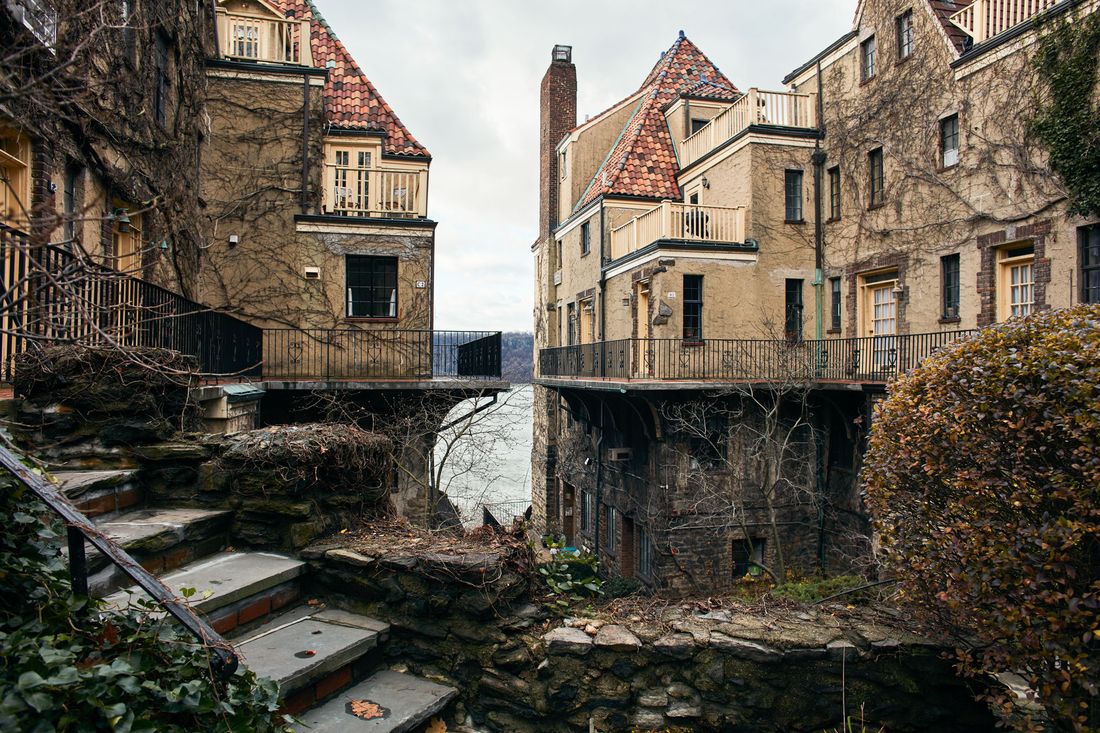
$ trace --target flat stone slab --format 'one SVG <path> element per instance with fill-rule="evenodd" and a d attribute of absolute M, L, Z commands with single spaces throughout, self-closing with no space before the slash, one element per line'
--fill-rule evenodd
<path fill-rule="evenodd" d="M 544 635 L 543 639 L 550 654 L 571 654 L 581 656 L 588 654 L 591 650 L 593 645 L 592 637 L 580 629 L 569 627 L 558 627 Z"/>
<path fill-rule="evenodd" d="M 298 617 L 288 621 L 284 620 L 295 613 L 286 614 L 258 629 L 247 639 L 236 644 L 245 665 L 259 676 L 275 680 L 279 685 L 281 695 L 297 690 L 354 661 L 377 646 L 381 632 L 386 625 L 364 616 L 361 624 L 354 618 L 342 618 L 343 624 L 325 617 L 323 611 L 312 616 L 307 608 L 297 610 Z"/>
<path fill-rule="evenodd" d="M 191 601 L 196 609 L 207 613 L 296 578 L 306 566 L 304 562 L 273 553 L 253 552 L 224 552 L 199 561 L 163 577 L 162 581 L 178 594 L 181 588 L 189 587 L 197 590 Z M 132 596 L 128 590 L 108 596 L 105 600 L 112 607 L 124 607 Z M 131 589 L 134 598 L 146 596 L 143 592 Z M 208 590 L 211 595 L 203 597 Z"/>
<path fill-rule="evenodd" d="M 404 674 L 391 671 L 381 671 L 354 687 L 338 695 L 321 706 L 306 712 L 300 718 L 302 725 L 295 730 L 312 733 L 406 733 L 415 729 L 443 710 L 458 693 L 456 689 Z"/>
<path fill-rule="evenodd" d="M 73 498 L 81 495 L 89 491 L 110 488 L 124 483 L 131 478 L 134 472 L 129 470 L 105 470 L 101 471 L 55 471 L 52 475 L 58 482 L 60 489 L 66 496 Z"/>
<path fill-rule="evenodd" d="M 170 508 L 166 509 L 145 509 L 126 513 L 106 521 L 96 522 L 96 526 L 124 548 L 152 552 L 170 547 L 186 539 L 190 539 L 221 520 L 227 523 L 233 513 L 228 510 L 209 510 L 190 508 Z"/>
<path fill-rule="evenodd" d="M 601 627 L 596 634 L 594 643 L 596 647 L 604 648 L 614 651 L 634 651 L 640 648 L 641 644 L 637 637 L 625 627 L 616 625 L 606 625 Z"/>

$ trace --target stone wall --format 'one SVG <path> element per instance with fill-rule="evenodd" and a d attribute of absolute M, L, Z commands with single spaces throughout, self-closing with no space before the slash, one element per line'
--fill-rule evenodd
<path fill-rule="evenodd" d="M 619 731 L 681 726 L 694 731 L 815 731 L 840 729 L 842 693 L 853 716 L 864 704 L 866 720 L 891 732 L 992 730 L 993 720 L 932 644 L 871 617 L 810 610 L 758 612 L 715 611 L 701 616 L 678 606 L 656 617 L 628 616 L 616 625 L 597 619 L 556 619 L 526 599 L 527 580 L 498 553 L 448 554 L 402 551 L 370 553 L 329 546 L 310 547 L 312 592 L 394 625 L 386 650 L 389 664 L 463 689 L 454 721 L 484 731 Z"/>

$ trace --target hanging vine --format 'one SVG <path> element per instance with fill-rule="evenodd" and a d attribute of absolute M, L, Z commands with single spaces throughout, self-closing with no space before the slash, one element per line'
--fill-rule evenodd
<path fill-rule="evenodd" d="M 1059 174 L 1068 190 L 1070 212 L 1081 215 L 1100 214 L 1100 105 L 1098 101 L 1098 71 L 1100 67 L 1100 14 L 1092 13 L 1075 22 L 1062 22 L 1045 34 L 1034 62 L 1048 93 L 1033 124 L 1033 131 L 1049 151 L 1051 167 Z"/>

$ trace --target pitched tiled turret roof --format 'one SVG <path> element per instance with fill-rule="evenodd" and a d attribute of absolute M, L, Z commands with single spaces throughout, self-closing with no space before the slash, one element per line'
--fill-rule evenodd
<path fill-rule="evenodd" d="M 928 0 L 932 10 L 944 28 L 945 33 L 957 52 L 961 53 L 964 49 L 968 34 L 950 20 L 950 16 L 972 4 L 972 0 Z"/>
<path fill-rule="evenodd" d="M 642 92 L 634 112 L 626 124 L 617 141 L 596 173 L 577 206 L 581 208 L 602 195 L 621 195 L 641 197 L 678 199 L 682 195 L 676 179 L 679 170 L 675 147 L 663 110 L 670 103 L 682 94 L 732 100 L 741 93 L 705 55 L 682 32 L 668 51 L 664 53 L 633 97 Z"/>
<path fill-rule="evenodd" d="M 311 20 L 311 47 L 314 65 L 328 70 L 329 74 L 324 90 L 326 120 L 336 129 L 375 130 L 385 133 L 384 153 L 411 156 L 430 156 L 428 150 L 416 140 L 358 65 L 320 13 L 312 0 L 276 0 L 289 17 Z"/>

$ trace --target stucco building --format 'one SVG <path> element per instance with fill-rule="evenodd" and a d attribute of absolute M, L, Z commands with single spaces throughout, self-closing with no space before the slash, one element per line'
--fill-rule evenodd
<path fill-rule="evenodd" d="M 1090 2 L 1031 3 L 871 0 L 860 2 L 851 31 L 787 76 L 782 92 L 738 87 L 681 33 L 635 93 L 577 126 L 571 49 L 557 46 L 542 86 L 542 215 L 536 244 L 536 396 L 533 506 L 538 525 L 597 552 L 609 573 L 634 576 L 647 585 L 687 591 L 719 591 L 748 572 L 859 570 L 866 555 L 867 520 L 855 487 L 863 436 L 889 379 L 968 330 L 1038 309 L 1096 300 L 1097 221 L 1067 214 L 1065 190 L 1031 136 L 1025 99 L 1042 99 L 1042 84 L 1032 62 L 1039 34 L 1037 16 L 1072 18 L 1096 9 Z"/>

